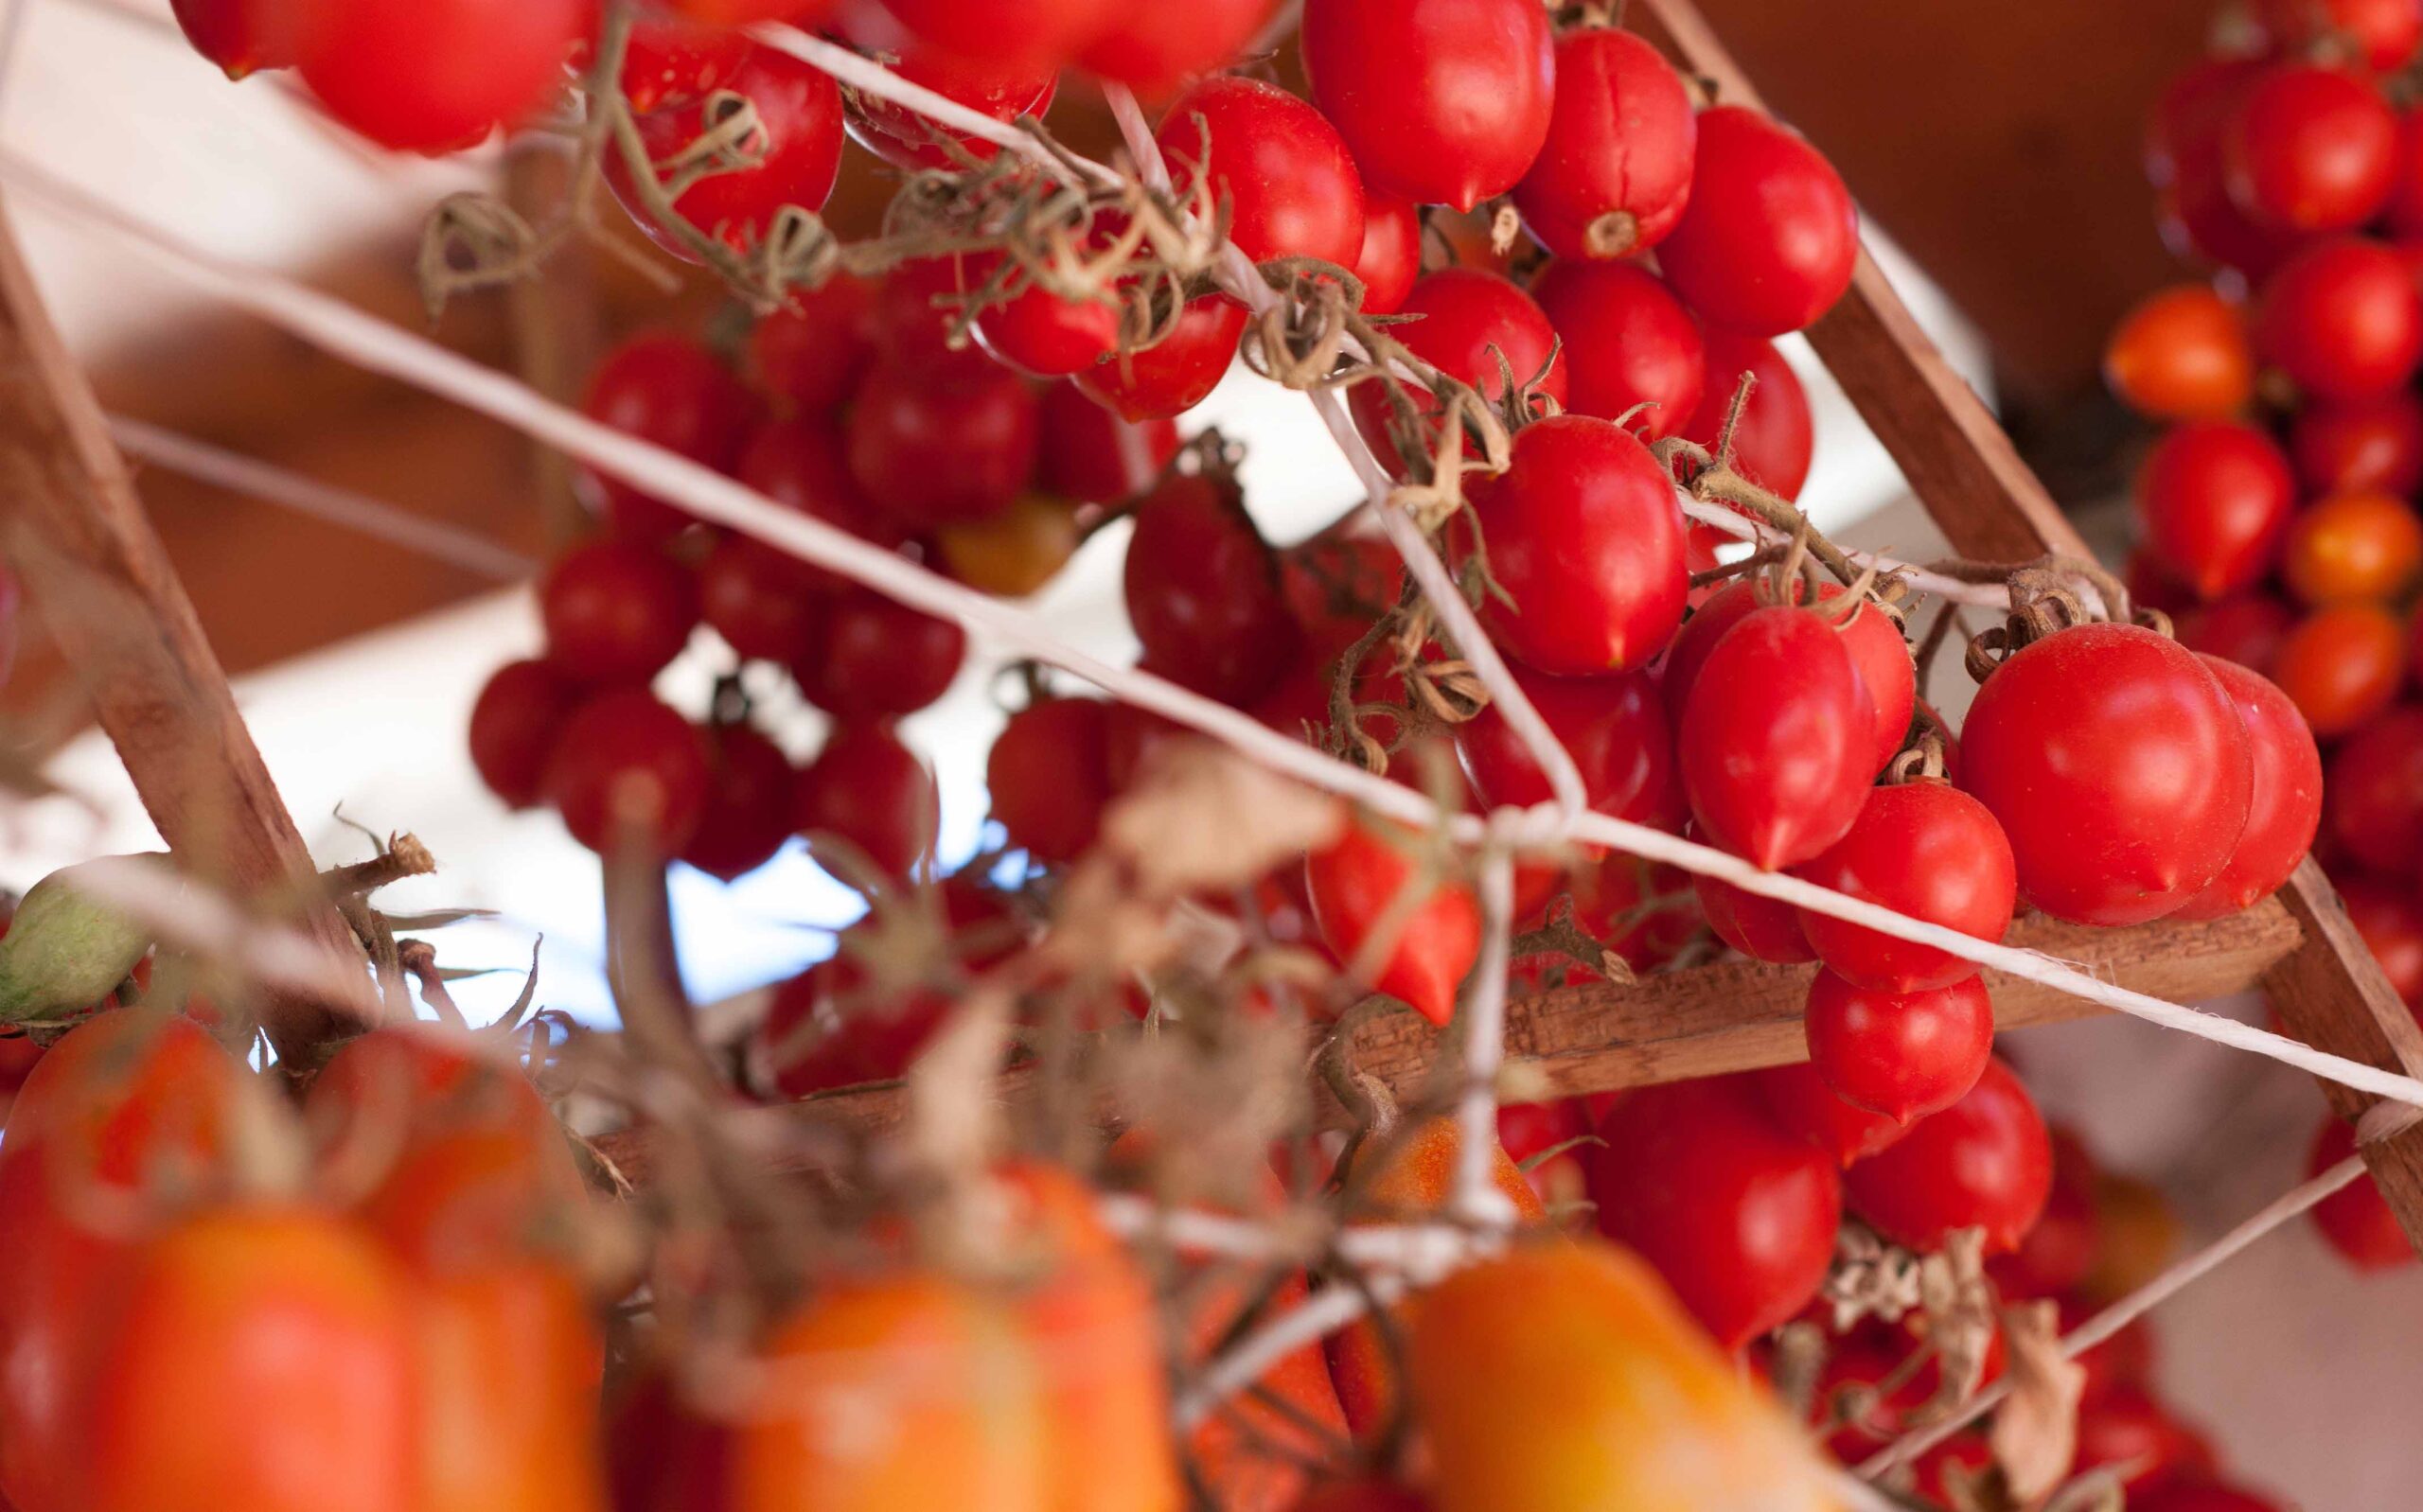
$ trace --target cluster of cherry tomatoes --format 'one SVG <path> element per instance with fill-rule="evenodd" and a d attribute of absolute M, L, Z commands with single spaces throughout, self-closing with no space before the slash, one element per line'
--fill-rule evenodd
<path fill-rule="evenodd" d="M 2216 270 L 2213 282 L 2182 284 L 2151 295 L 2113 332 L 2105 365 L 2114 392 L 2138 413 L 2167 425 L 2139 472 L 2134 498 L 2143 539 L 2131 573 L 2144 597 L 2175 614 L 2182 642 L 2274 678 L 2326 750 L 2325 820 L 2317 852 L 2385 973 L 2410 1006 L 2423 1011 L 2423 720 L 2414 691 L 2423 671 L 2423 626 L 2414 610 L 2423 573 L 2423 397 L 2415 383 L 2423 349 L 2423 124 L 2395 82 L 2423 41 L 2423 4 L 2332 2 L 2256 6 L 2254 26 L 2179 77 L 2154 109 L 2147 153 L 2176 250 Z M 2325 1232 L 2357 1264 L 2392 1265 L 2413 1257 L 2368 1182 L 2335 1198 L 2320 1216 Z M 2347 1152 L 2346 1132 L 2334 1122 L 2316 1137 L 2316 1169 Z"/>

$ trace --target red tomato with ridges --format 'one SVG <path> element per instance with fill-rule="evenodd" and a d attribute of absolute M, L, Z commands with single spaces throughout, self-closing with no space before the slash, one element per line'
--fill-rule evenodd
<path fill-rule="evenodd" d="M 1357 260 L 1364 236 L 1364 190 L 1356 163 L 1335 127 L 1312 106 L 1268 82 L 1226 76 L 1197 82 L 1172 102 L 1155 136 L 1181 193 L 1206 175 L 1215 195 L 1230 206 L 1230 240 L 1256 264 L 1288 256 L 1313 257 L 1351 269 Z"/>
<path fill-rule="evenodd" d="M 1335 956 L 1352 970 L 1369 970 L 1372 988 L 1405 1001 L 1435 1025 L 1444 1026 L 1454 1017 L 1458 989 L 1478 956 L 1480 917 L 1471 891 L 1454 880 L 1436 880 L 1419 904 L 1395 922 L 1395 899 L 1415 875 L 1417 861 L 1410 848 L 1419 842 L 1382 821 L 1357 818 L 1335 840 L 1307 856 L 1307 888 L 1320 933 Z M 1375 940 L 1372 932 L 1384 923 L 1393 923 L 1394 940 Z"/>
<path fill-rule="evenodd" d="M 1678 755 L 1694 820 L 1705 839 L 1772 871 L 1812 859 L 1849 833 L 1870 790 L 1874 711 L 1839 629 L 1812 610 L 1777 606 L 1754 608 L 1719 638 L 1686 696 L 1678 728 Z"/>
<path fill-rule="evenodd" d="M 1988 1256 L 2011 1252 L 2037 1220 L 2047 1200 L 2053 1180 L 2050 1138 L 2032 1098 L 2005 1063 L 1991 1058 L 1974 1086 L 1953 1106 L 1921 1120 L 1891 1148 L 1852 1167 L 1845 1179 L 1848 1207 L 1891 1241 L 1931 1253 L 1955 1229 L 1983 1227 Z"/>
<path fill-rule="evenodd" d="M 2199 421 L 2181 425 L 2167 433 L 2148 455 L 2135 482 L 2134 502 L 2148 552 L 2167 571 L 2208 601 L 2250 588 L 2270 571 L 2295 506 L 2297 490 L 2286 457 L 2266 434 L 2250 426 L 2229 421 Z"/>
<path fill-rule="evenodd" d="M 2205 888 L 2176 911 L 2174 918 L 2215 919 L 2249 907 L 2282 886 L 2309 851 L 2321 821 L 2324 799 L 2324 770 L 2313 737 L 2290 699 L 2268 679 L 2230 661 L 2208 656 L 2202 659 L 2231 698 L 2246 727 L 2250 745 L 2252 788 L 2247 824 L 2223 869 Z"/>
<path fill-rule="evenodd" d="M 1553 115 L 1546 145 L 1512 193 L 1530 233 L 1561 259 L 1629 257 L 1653 248 L 1670 233 L 1689 200 L 1698 127 L 1683 79 L 1650 43 L 1631 32 L 1609 26 L 1581 26 L 1565 32 L 1557 44 Z"/>
<path fill-rule="evenodd" d="M 1566 345 L 1569 402 L 1574 413 L 1624 422 L 1653 439 L 1679 432 L 1700 406 L 1706 380 L 1706 349 L 1698 323 L 1656 275 L 1630 262 L 1568 261 L 1552 264 L 1532 285 L 1532 294 Z"/>
<path fill-rule="evenodd" d="M 1899 623 L 1880 607 L 1869 603 L 1840 623 L 1843 639 L 1873 713 L 1869 776 L 1881 770 L 1902 748 L 1916 708 L 1916 666 Z M 1755 580 L 1743 579 L 1724 584 L 1699 605 L 1669 647 L 1659 673 L 1670 714 L 1677 721 L 1701 667 L 1724 632 L 1770 599 Z M 1817 602 L 1828 606 L 1846 590 L 1836 583 L 1821 584 Z"/>
<path fill-rule="evenodd" d="M 1852 1105 L 1832 1091 L 1812 1064 L 1801 1063 L 1751 1072 L 1748 1078 L 1769 1117 L 1784 1132 L 1819 1149 L 1844 1169 L 1892 1145 L 1909 1127 L 1884 1116 Z"/>
<path fill-rule="evenodd" d="M 1991 1003 L 1980 977 L 1972 974 L 1944 987 L 1895 993 L 1861 987 L 1826 969 L 1813 978 L 1803 1015 L 1811 1064 L 1826 1085 L 1848 1103 L 1904 1125 L 1950 1107 L 1975 1086 L 1992 1051 L 1993 1021 Z"/>
<path fill-rule="evenodd" d="M 1850 198 L 1834 167 L 1797 133 L 1753 110 L 1722 104 L 1700 114 L 1693 184 L 1687 207 L 1657 253 L 1667 281 L 1708 325 L 1748 335 L 1772 337 L 1801 329 L 1826 312 L 1849 287 L 1859 254 L 1857 215 Z"/>

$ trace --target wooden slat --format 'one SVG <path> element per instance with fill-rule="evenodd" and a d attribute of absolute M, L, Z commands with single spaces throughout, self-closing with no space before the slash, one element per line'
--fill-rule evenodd
<path fill-rule="evenodd" d="M 1853 288 L 1809 334 L 1813 344 L 1956 551 L 1988 560 L 2016 562 L 2049 552 L 2088 558 L 2092 553 L 2016 452 L 1991 414 L 1915 323 L 1864 250 Z M 2423 1076 L 2423 1035 L 2355 931 L 2321 870 L 2308 859 L 2282 890 L 2281 904 L 2303 929 L 2303 944 L 2281 959 L 2264 981 L 2289 1033 L 2325 1050 L 2383 1067 Z M 1721 98 L 1755 105 L 1755 92 L 1689 0 L 1646 0 L 1668 46 L 1693 71 L 1715 81 Z M 2423 1249 L 2423 1126 L 2366 1148 L 2367 1163 L 2410 1239 Z M 2377 1099 L 2326 1082 L 2333 1106 L 2343 1117 L 2359 1117 Z"/>
<path fill-rule="evenodd" d="M 1541 1078 L 1548 1095 L 1571 1096 L 1762 1067 L 1804 1059 L 1803 1003 L 1814 968 L 1729 961 L 1627 984 L 1574 987 L 1509 1003 L 1506 1046 L 1509 1069 Z M 2244 991 L 2301 944 L 2299 924 L 2280 904 L 2267 903 L 2232 918 L 2207 923 L 2103 931 L 2032 917 L 2014 926 L 2009 942 L 2066 959 L 2122 985 L 2169 998 L 2204 999 Z M 1400 1009 L 1361 1020 L 1353 1032 L 1350 1064 L 1382 1081 L 1403 1100 L 1421 1096 L 1438 1068 L 1443 1036 L 1417 1013 Z M 782 1111 L 784 1116 L 881 1133 L 896 1124 L 903 1111 L 899 1089 L 889 1084 L 812 1098 Z M 2098 1011 L 2079 999 L 2043 986 L 1989 974 L 1998 1027 L 2007 1029 L 2070 1020 Z M 625 1133 L 604 1140 L 603 1149 L 627 1171 L 645 1169 L 649 1156 L 646 1136 Z M 1002 1080 L 1000 1095 L 1013 1102 L 1024 1095 L 1027 1079 L 1015 1071 Z M 1344 1127 L 1345 1112 L 1324 1100 L 1323 1121 Z"/>
<path fill-rule="evenodd" d="M 93 394 L 50 323 L 6 217 L 0 210 L 0 548 L 15 564 L 44 626 L 75 668 L 157 829 L 184 863 L 246 893 L 292 893 L 312 882 L 311 861 L 239 712 L 225 677 L 143 510 Z M 270 1004 L 272 1036 L 282 1055 L 306 1058 L 336 1027 L 327 1005 L 290 999 Z M 340 958 L 360 962 L 360 950 L 332 907 L 320 907 L 302 921 L 311 935 Z"/>

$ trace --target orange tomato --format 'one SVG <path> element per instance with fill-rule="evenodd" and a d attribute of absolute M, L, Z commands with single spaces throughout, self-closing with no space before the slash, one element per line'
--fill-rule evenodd
<path fill-rule="evenodd" d="M 2376 605 L 2354 604 L 2320 608 L 2294 626 L 2283 640 L 2274 663 L 2272 678 L 2298 707 L 2316 737 L 2326 740 L 2354 730 L 2386 707 L 2396 693 L 2404 669 L 2406 628 L 2398 618 Z"/>
<path fill-rule="evenodd" d="M 1396 1137 L 1376 1136 L 1386 1147 L 1380 1163 L 1358 1187 L 1372 1212 L 1396 1220 L 1416 1221 L 1441 1212 L 1453 1193 L 1461 1145 L 1460 1126 L 1455 1118 L 1441 1116 L 1399 1132 Z M 1398 1394 L 1395 1365 L 1386 1338 L 1376 1325 L 1366 1319 L 1329 1337 L 1327 1346 L 1331 1374 L 1344 1413 L 1358 1440 L 1367 1442 L 1387 1431 L 1395 1412 Z M 1523 1226 L 1545 1224 L 1548 1213 L 1537 1193 L 1501 1146 L 1492 1152 L 1492 1184 L 1511 1200 Z M 1350 1168 L 1350 1189 L 1358 1189 Z"/>
<path fill-rule="evenodd" d="M 2181 1235 L 2180 1221 L 2160 1190 L 2149 1183 L 2119 1173 L 2102 1172 L 2096 1176 L 2093 1196 L 2099 1239 L 2095 1258 L 2080 1290 L 2087 1295 L 2104 1302 L 2117 1300 L 2151 1281 L 2172 1259 Z"/>
<path fill-rule="evenodd" d="M 2150 294 L 2121 320 L 2105 350 L 2104 374 L 2114 394 L 2132 410 L 2149 418 L 2170 420 L 2226 418 L 2243 410 L 2253 398 L 2255 366 L 2252 344 L 2241 312 L 2206 286 L 2184 283 Z"/>
<path fill-rule="evenodd" d="M 196 1508 L 242 1508 L 246 1512 L 414 1512 L 416 1502 L 416 1393 L 406 1287 L 373 1242 L 340 1219 L 299 1207 L 249 1205 L 221 1209 L 186 1222 L 144 1248 L 110 1310 L 115 1325 L 91 1384 L 82 1465 L 87 1512 L 189 1512 Z"/>
<path fill-rule="evenodd" d="M 1001 597 L 1024 597 L 1042 589 L 1066 565 L 1084 540 L 1073 508 L 1066 501 L 1038 492 L 1021 493 L 1000 511 L 979 520 L 941 527 L 935 536 L 944 571 L 967 586 Z"/>
<path fill-rule="evenodd" d="M 1619 1247 L 1587 1240 L 1525 1245 L 1455 1275 L 1406 1305 L 1406 1374 L 1414 1415 L 1433 1461 L 1430 1495 L 1439 1512 L 1496 1512 L 1505 1508 L 1620 1508 L 1627 1512 L 1832 1512 L 1836 1508 L 1807 1436 L 1689 1319 L 1649 1266 Z"/>
<path fill-rule="evenodd" d="M 2311 504 L 2292 519 L 2283 547 L 2282 574 L 2292 592 L 2309 606 L 2384 601 L 2404 593 L 2423 568 L 2423 522 L 2403 500 L 2384 493 L 2361 491 L 2335 495 Z"/>
<path fill-rule="evenodd" d="M 897 1512 L 910 1508 L 950 1508 L 957 1512 L 1052 1512 L 1045 1494 L 1047 1410 L 1037 1368 L 1013 1308 L 1000 1299 L 934 1274 L 911 1274 L 825 1289 L 777 1327 L 763 1350 L 760 1380 L 731 1431 L 731 1512 Z"/>

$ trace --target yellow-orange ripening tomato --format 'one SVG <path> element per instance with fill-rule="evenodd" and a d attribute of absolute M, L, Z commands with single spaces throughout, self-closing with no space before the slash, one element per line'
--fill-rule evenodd
<path fill-rule="evenodd" d="M 2318 739 L 2326 740 L 2349 733 L 2387 707 L 2396 694 L 2404 670 L 2406 629 L 2396 616 L 2376 605 L 2342 605 L 2317 610 L 2294 626 L 2284 639 L 2274 661 L 2272 678 L 2296 705 Z"/>
<path fill-rule="evenodd" d="M 966 586 L 1002 597 L 1023 597 L 1040 590 L 1065 567 L 1083 540 L 1072 507 L 1066 501 L 1044 494 L 1032 492 L 1019 495 L 1000 510 L 980 520 L 944 525 L 934 536 L 945 571 Z"/>
<path fill-rule="evenodd" d="M 1431 1498 L 1438 1512 L 1501 1512 L 1508 1508 L 1599 1508 L 1636 1512 L 1832 1512 L 1836 1510 L 1807 1436 L 1685 1314 L 1653 1271 L 1631 1253 L 1595 1240 L 1527 1245 L 1457 1274 L 1407 1307 L 1406 1374 L 1415 1419 L 1432 1456 Z"/>
<path fill-rule="evenodd" d="M 2104 355 L 2104 376 L 2115 395 L 2133 410 L 2151 419 L 2182 420 L 2229 417 L 2243 410 L 2252 399 L 2256 364 L 2242 313 L 2207 287 L 2188 283 L 2156 291 L 2133 308 L 2115 329 Z"/>
<path fill-rule="evenodd" d="M 2404 500 L 2381 492 L 2357 491 L 2338 494 L 2312 503 L 2291 519 L 2283 547 L 2282 574 L 2292 592 L 2308 606 L 2386 601 L 2403 594 L 2423 568 L 2423 521 Z"/>

